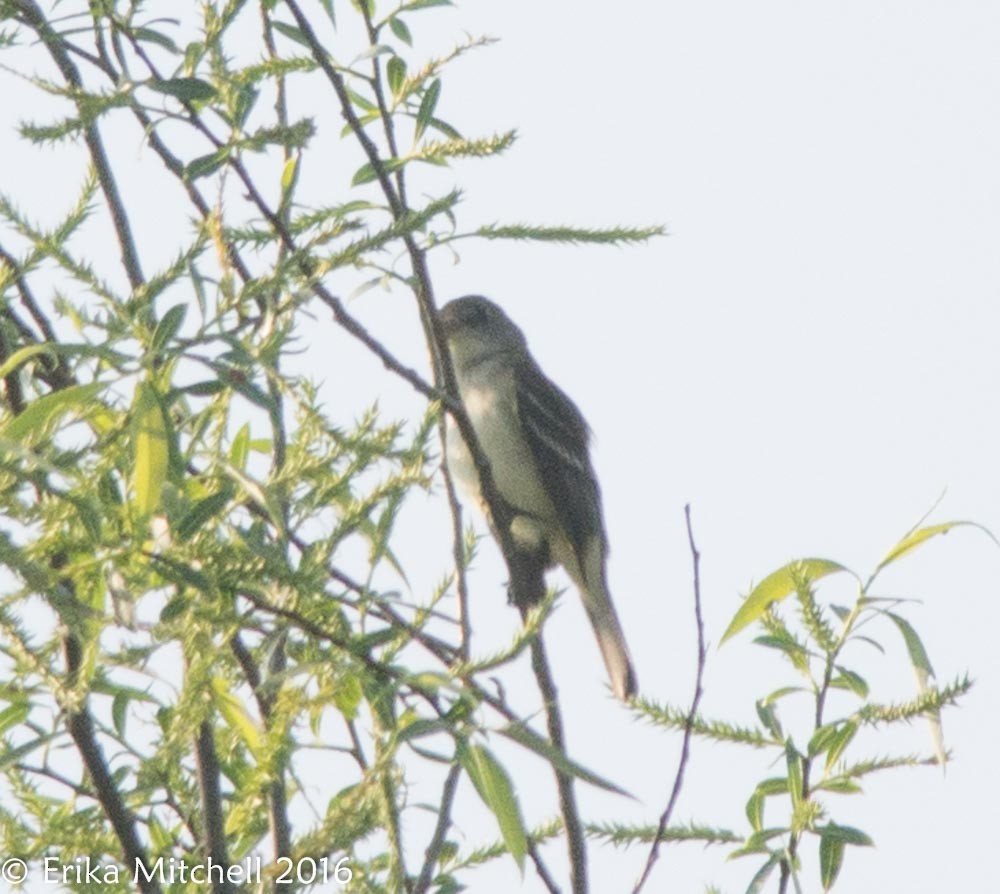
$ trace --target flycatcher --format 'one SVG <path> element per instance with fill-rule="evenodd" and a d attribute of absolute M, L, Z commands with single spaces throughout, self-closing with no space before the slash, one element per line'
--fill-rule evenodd
<path fill-rule="evenodd" d="M 499 306 L 482 296 L 467 296 L 449 302 L 439 311 L 463 403 L 492 471 L 497 490 L 514 512 L 511 533 L 516 546 L 541 561 L 543 567 L 563 566 L 579 590 L 617 698 L 626 699 L 636 692 L 636 679 L 629 653 L 606 583 L 607 540 L 604 528 L 600 492 L 589 457 L 589 429 L 577 406 L 542 371 L 529 352 L 524 335 Z M 485 510 L 477 473 L 467 446 L 453 420 L 448 418 L 447 464 L 458 484 Z"/>

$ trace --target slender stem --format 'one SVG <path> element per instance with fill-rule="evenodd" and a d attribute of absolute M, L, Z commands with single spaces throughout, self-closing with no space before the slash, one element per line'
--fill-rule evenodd
<path fill-rule="evenodd" d="M 127 214 L 96 122 L 91 122 L 84 130 L 84 139 L 95 167 L 100 185 L 111 214 L 121 253 L 123 266 L 132 289 L 139 289 L 145 281 L 139 260 L 139 256 Z M 14 7 L 18 8 L 46 46 L 53 60 L 65 79 L 75 91 L 83 91 L 83 83 L 79 71 L 67 52 L 64 39 L 53 30 L 39 6 L 32 0 L 14 0 Z"/>
<path fill-rule="evenodd" d="M 686 718 L 680 758 L 667 805 L 660 817 L 656 833 L 642 874 L 633 890 L 633 894 L 639 894 L 648 879 L 659 856 L 659 852 L 664 833 L 668 826 L 683 785 L 684 774 L 689 758 L 690 741 L 694 722 L 703 693 L 703 677 L 707 653 L 705 642 L 701 604 L 700 581 L 700 554 L 696 547 L 691 520 L 690 503 L 685 508 L 685 517 L 693 568 L 694 609 L 697 633 L 697 665 L 694 695 Z"/>
<path fill-rule="evenodd" d="M 557 769 L 555 773 L 562 817 L 567 837 L 572 891 L 576 894 L 584 894 L 588 891 L 587 868 L 587 854 L 585 833 L 576 802 L 573 776 Z M 561 753 L 566 754 L 565 736 L 555 683 L 548 663 L 541 632 L 532 640 L 531 651 L 532 666 L 543 698 L 550 741 Z"/>

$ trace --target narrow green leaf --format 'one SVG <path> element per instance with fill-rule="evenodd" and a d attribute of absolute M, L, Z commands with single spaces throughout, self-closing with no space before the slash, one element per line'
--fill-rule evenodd
<path fill-rule="evenodd" d="M 158 508 L 163 486 L 168 472 L 169 450 L 166 423 L 159 397 L 149 384 L 141 384 L 137 389 L 132 415 L 133 460 L 132 483 L 136 514 L 143 519 L 147 518 Z"/>
<path fill-rule="evenodd" d="M 401 10 L 409 10 L 413 11 L 427 8 L 447 6 L 453 6 L 452 0 L 411 0 L 401 6 Z"/>
<path fill-rule="evenodd" d="M 460 744 L 458 748 L 458 760 L 468 775 L 481 799 L 496 817 L 502 837 L 507 849 L 514 858 L 522 872 L 527 851 L 527 837 L 519 805 L 508 775 L 503 767 L 484 746 Z"/>
<path fill-rule="evenodd" d="M 767 862 L 757 871 L 746 890 L 746 894 L 760 894 L 763 890 L 770 876 L 780 860 L 780 855 L 776 853 L 772 853 Z"/>
<path fill-rule="evenodd" d="M 935 675 L 925 648 L 920 637 L 910 623 L 902 617 L 892 612 L 886 612 L 887 616 L 894 622 L 903 637 L 913 667 L 923 671 L 931 678 Z"/>
<path fill-rule="evenodd" d="M 169 600 L 160 612 L 159 619 L 161 623 L 167 623 L 177 618 L 185 612 L 190 604 L 190 598 L 180 595 Z"/>
<path fill-rule="evenodd" d="M 815 832 L 825 838 L 858 846 L 873 846 L 874 842 L 867 834 L 857 828 L 831 823 L 825 826 L 816 828 Z"/>
<path fill-rule="evenodd" d="M 208 522 L 221 512 L 227 506 L 233 495 L 232 487 L 223 489 L 198 501 L 174 528 L 175 539 L 179 542 L 186 542 Z"/>
<path fill-rule="evenodd" d="M 625 790 L 571 760 L 558 748 L 546 739 L 523 724 L 513 723 L 496 731 L 534 752 L 546 760 L 556 769 L 564 774 L 576 777 L 595 786 L 626 797 L 634 797 Z"/>
<path fill-rule="evenodd" d="M 846 844 L 842 841 L 826 835 L 820 837 L 819 853 L 821 880 L 824 891 L 829 891 L 835 882 L 842 865 Z"/>
<path fill-rule="evenodd" d="M 229 158 L 229 147 L 223 147 L 218 150 L 194 159 L 185 168 L 184 176 L 189 182 L 212 174 L 223 166 Z"/>
<path fill-rule="evenodd" d="M 0 438 L 21 442 L 25 442 L 43 436 L 51 425 L 64 413 L 80 405 L 86 405 L 105 387 L 103 383 L 91 383 L 84 385 L 72 386 L 46 395 L 33 401 L 22 413 L 6 422 L 0 429 Z"/>
<path fill-rule="evenodd" d="M 201 79 L 193 77 L 180 77 L 162 80 L 153 80 L 148 83 L 152 90 L 169 95 L 184 101 L 206 101 L 216 98 L 217 90 L 209 83 Z"/>
<path fill-rule="evenodd" d="M 289 24 L 278 21 L 272 21 L 272 25 L 276 31 L 293 41 L 308 49 L 312 49 L 311 45 L 307 37 L 300 28 Z"/>
<path fill-rule="evenodd" d="M 388 83 L 393 96 L 398 96 L 406 78 L 407 70 L 407 66 L 404 60 L 398 56 L 393 56 L 388 62 L 386 68 Z"/>
<path fill-rule="evenodd" d="M 44 353 L 53 358 L 56 356 L 54 346 L 48 343 L 38 343 L 23 347 L 14 352 L 0 367 L 0 379 L 5 378 L 15 371 L 28 360 L 35 356 Z"/>
<path fill-rule="evenodd" d="M 112 715 L 113 725 L 116 731 L 121 737 L 125 737 L 128 704 L 131 696 L 126 692 L 119 692 L 114 695 L 112 702 Z"/>
<path fill-rule="evenodd" d="M 983 531 L 995 541 L 996 539 L 987 529 L 978 523 L 967 521 L 955 521 L 924 527 L 911 531 L 895 545 L 877 566 L 876 572 L 880 570 L 934 537 L 945 534 L 957 527 L 974 527 Z"/>
<path fill-rule="evenodd" d="M 408 27 L 404 21 L 397 16 L 393 16 L 388 21 L 389 26 L 395 36 L 408 45 L 412 46 L 412 36 Z"/>
<path fill-rule="evenodd" d="M 0 734 L 4 733 L 8 730 L 20 725 L 26 720 L 30 712 L 30 707 L 28 703 L 24 702 L 19 702 L 10 704 L 0 712 Z"/>
<path fill-rule="evenodd" d="M 831 679 L 830 685 L 834 687 L 851 691 L 863 699 L 868 697 L 869 691 L 869 687 L 865 679 L 855 672 L 837 665 L 838 676 Z"/>
<path fill-rule="evenodd" d="M 765 797 L 759 792 L 755 791 L 748 800 L 746 804 L 745 811 L 752 828 L 756 832 L 763 830 L 764 810 Z"/>
<path fill-rule="evenodd" d="M 770 605 L 785 598 L 794 591 L 800 583 L 812 583 L 830 574 L 849 571 L 844 566 L 829 560 L 814 558 L 795 560 L 767 576 L 760 584 L 756 586 L 737 611 L 720 641 L 720 645 L 750 624 L 761 617 Z"/>
<path fill-rule="evenodd" d="M 825 752 L 836 739 L 840 731 L 840 727 L 838 721 L 819 727 L 814 733 L 809 742 L 807 749 L 809 757 L 814 757 Z"/>
<path fill-rule="evenodd" d="M 179 50 L 175 42 L 169 37 L 153 29 L 146 27 L 136 27 L 133 32 L 134 37 L 141 42 L 148 42 L 158 44 L 173 53 L 179 53 Z"/>
<path fill-rule="evenodd" d="M 759 718 L 764 726 L 771 734 L 777 738 L 781 738 L 783 734 L 782 728 L 777 713 L 776 707 L 772 704 L 762 700 L 757 702 L 755 706 Z"/>
<path fill-rule="evenodd" d="M 916 677 L 918 694 L 922 695 L 928 691 L 934 672 L 921 639 L 914 628 L 902 617 L 891 612 L 885 612 L 896 625 L 904 639 Z M 940 710 L 927 711 L 927 718 L 934 752 L 939 764 L 944 767 L 946 756 Z"/>
<path fill-rule="evenodd" d="M 422 96 L 417 115 L 415 136 L 417 140 L 421 138 L 429 123 L 433 120 L 435 111 L 441 91 L 441 79 L 435 79 L 429 85 Z"/>
<path fill-rule="evenodd" d="M 243 424 L 234 438 L 233 443 L 230 449 L 230 462 L 234 467 L 240 471 L 244 471 L 246 466 L 250 447 L 250 431 L 249 422 Z"/>
<path fill-rule="evenodd" d="M 803 794 L 803 775 L 802 758 L 794 746 L 791 739 L 787 739 L 785 748 L 788 777 L 788 785 L 793 807 L 797 807 L 802 800 Z"/>
<path fill-rule="evenodd" d="M 150 352 L 155 354 L 168 344 L 180 328 L 186 316 L 187 306 L 182 303 L 173 306 L 167 310 L 157 325 L 150 341 Z"/>
<path fill-rule="evenodd" d="M 287 197 L 296 183 L 298 176 L 299 155 L 294 155 L 288 159 L 284 167 L 281 178 L 281 188 L 283 196 Z"/>
<path fill-rule="evenodd" d="M 220 714 L 228 725 L 238 733 L 253 754 L 260 753 L 261 739 L 258 728 L 241 701 L 230 692 L 225 680 L 219 677 L 213 677 L 211 682 L 214 695 L 214 703 Z"/>

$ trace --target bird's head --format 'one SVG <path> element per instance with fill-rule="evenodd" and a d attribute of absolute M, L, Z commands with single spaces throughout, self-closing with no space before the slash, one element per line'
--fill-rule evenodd
<path fill-rule="evenodd" d="M 506 352 L 522 352 L 525 347 L 525 339 L 521 331 L 498 305 L 483 296 L 471 295 L 452 300 L 441 308 L 439 315 L 454 363 L 460 368 L 495 354 Z"/>

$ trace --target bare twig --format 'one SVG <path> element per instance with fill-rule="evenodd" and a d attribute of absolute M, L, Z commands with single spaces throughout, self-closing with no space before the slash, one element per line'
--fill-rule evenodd
<path fill-rule="evenodd" d="M 703 693 L 703 676 L 706 659 L 706 650 L 701 605 L 700 582 L 700 555 L 695 544 L 691 520 L 690 503 L 685 508 L 685 517 L 693 567 L 694 608 L 697 632 L 698 650 L 695 689 L 685 725 L 680 759 L 667 805 L 660 818 L 655 836 L 642 874 L 633 890 L 633 894 L 639 894 L 646 882 L 658 857 L 663 835 L 668 826 L 674 809 L 682 788 L 685 769 L 689 759 L 689 751 L 693 725 Z"/>
<path fill-rule="evenodd" d="M 561 812 L 567 837 L 572 891 L 576 894 L 586 894 L 588 889 L 587 872 L 587 855 L 585 834 L 575 799 L 573 775 L 555 770 Z M 561 753 L 566 754 L 564 731 L 555 683 L 548 662 L 541 633 L 531 643 L 532 666 L 543 698 L 550 741 Z"/>
<path fill-rule="evenodd" d="M 437 822 L 431 839 L 426 850 L 424 863 L 413 889 L 413 894 L 424 894 L 429 888 L 434 876 L 434 870 L 438 862 L 451 822 L 451 810 L 462 768 L 457 759 L 451 766 L 445 780 L 441 796 Z"/>

